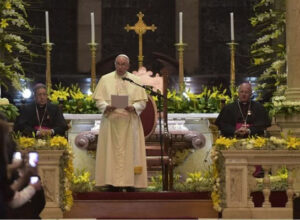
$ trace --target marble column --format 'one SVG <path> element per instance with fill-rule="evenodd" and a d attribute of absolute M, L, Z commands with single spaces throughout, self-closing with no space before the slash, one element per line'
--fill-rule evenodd
<path fill-rule="evenodd" d="M 286 92 L 286 96 L 288 100 L 295 101 L 300 101 L 300 24 L 299 26 L 300 18 L 300 0 L 286 0 L 286 31 L 287 53 L 287 71 L 288 75 L 287 80 L 287 85 L 288 87 Z"/>

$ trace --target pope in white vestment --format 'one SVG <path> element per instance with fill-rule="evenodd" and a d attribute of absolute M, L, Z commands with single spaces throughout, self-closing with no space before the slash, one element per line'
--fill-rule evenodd
<path fill-rule="evenodd" d="M 111 185 L 115 187 L 130 187 L 143 188 L 147 187 L 147 176 L 146 159 L 145 142 L 143 129 L 139 115 L 146 106 L 147 95 L 144 89 L 122 79 L 124 77 L 128 78 L 140 84 L 139 78 L 128 72 L 129 64 L 129 58 L 125 55 L 118 55 L 115 62 L 116 70 L 101 77 L 93 95 L 98 108 L 103 112 L 98 139 L 95 174 L 96 186 Z M 123 109 L 115 107 L 111 105 L 111 95 L 128 95 L 128 106 Z"/>

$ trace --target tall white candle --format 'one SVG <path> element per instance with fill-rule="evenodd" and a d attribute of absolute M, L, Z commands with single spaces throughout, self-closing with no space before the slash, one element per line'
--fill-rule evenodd
<path fill-rule="evenodd" d="M 232 11 L 230 14 L 230 21 L 231 35 L 231 41 L 234 41 L 234 14 Z"/>
<path fill-rule="evenodd" d="M 50 43 L 49 30 L 49 22 L 48 11 L 45 11 L 45 16 L 46 30 L 46 43 Z"/>
<path fill-rule="evenodd" d="M 179 43 L 182 43 L 183 42 L 182 35 L 182 19 L 183 13 L 181 12 L 179 12 Z"/>
<path fill-rule="evenodd" d="M 91 15 L 91 43 L 95 43 L 95 29 L 94 16 L 94 12 L 91 12 L 90 17 Z"/>

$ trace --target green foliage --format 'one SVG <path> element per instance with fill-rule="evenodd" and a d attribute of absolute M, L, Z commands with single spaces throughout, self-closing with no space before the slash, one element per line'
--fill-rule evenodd
<path fill-rule="evenodd" d="M 0 98 L 0 112 L 1 112 L 5 115 L 8 120 L 8 121 L 12 122 L 15 121 L 16 118 L 19 114 L 18 108 L 14 105 L 9 103 L 9 101 L 5 98 Z"/>
<path fill-rule="evenodd" d="M 252 63 L 255 67 L 255 71 L 259 75 L 258 83 L 256 89 L 258 93 L 258 100 L 262 100 L 265 102 L 269 102 L 275 91 L 286 84 L 286 75 L 285 71 L 286 61 L 285 38 L 285 4 L 284 6 L 285 1 L 279 0 L 258 0 L 258 2 L 253 8 L 255 16 L 250 19 L 251 24 L 254 28 L 257 34 L 257 39 L 251 46 Z M 273 107 L 270 103 L 266 107 Z"/>
<path fill-rule="evenodd" d="M 28 49 L 28 45 L 21 36 L 15 33 L 28 32 L 32 30 L 26 19 L 27 13 L 26 15 L 25 4 L 22 0 L 2 0 L 0 3 L 0 84 L 6 88 L 11 85 L 18 90 L 21 90 L 23 85 L 22 85 L 21 81 L 28 80 L 25 76 L 23 67 L 22 66 L 22 61 L 26 59 L 30 59 L 33 55 L 31 51 Z"/>

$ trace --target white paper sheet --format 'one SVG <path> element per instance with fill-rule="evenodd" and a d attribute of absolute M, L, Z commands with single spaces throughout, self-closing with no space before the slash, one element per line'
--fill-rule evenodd
<path fill-rule="evenodd" d="M 111 105 L 117 108 L 124 108 L 128 106 L 128 96 L 124 95 L 125 96 L 111 95 Z"/>

